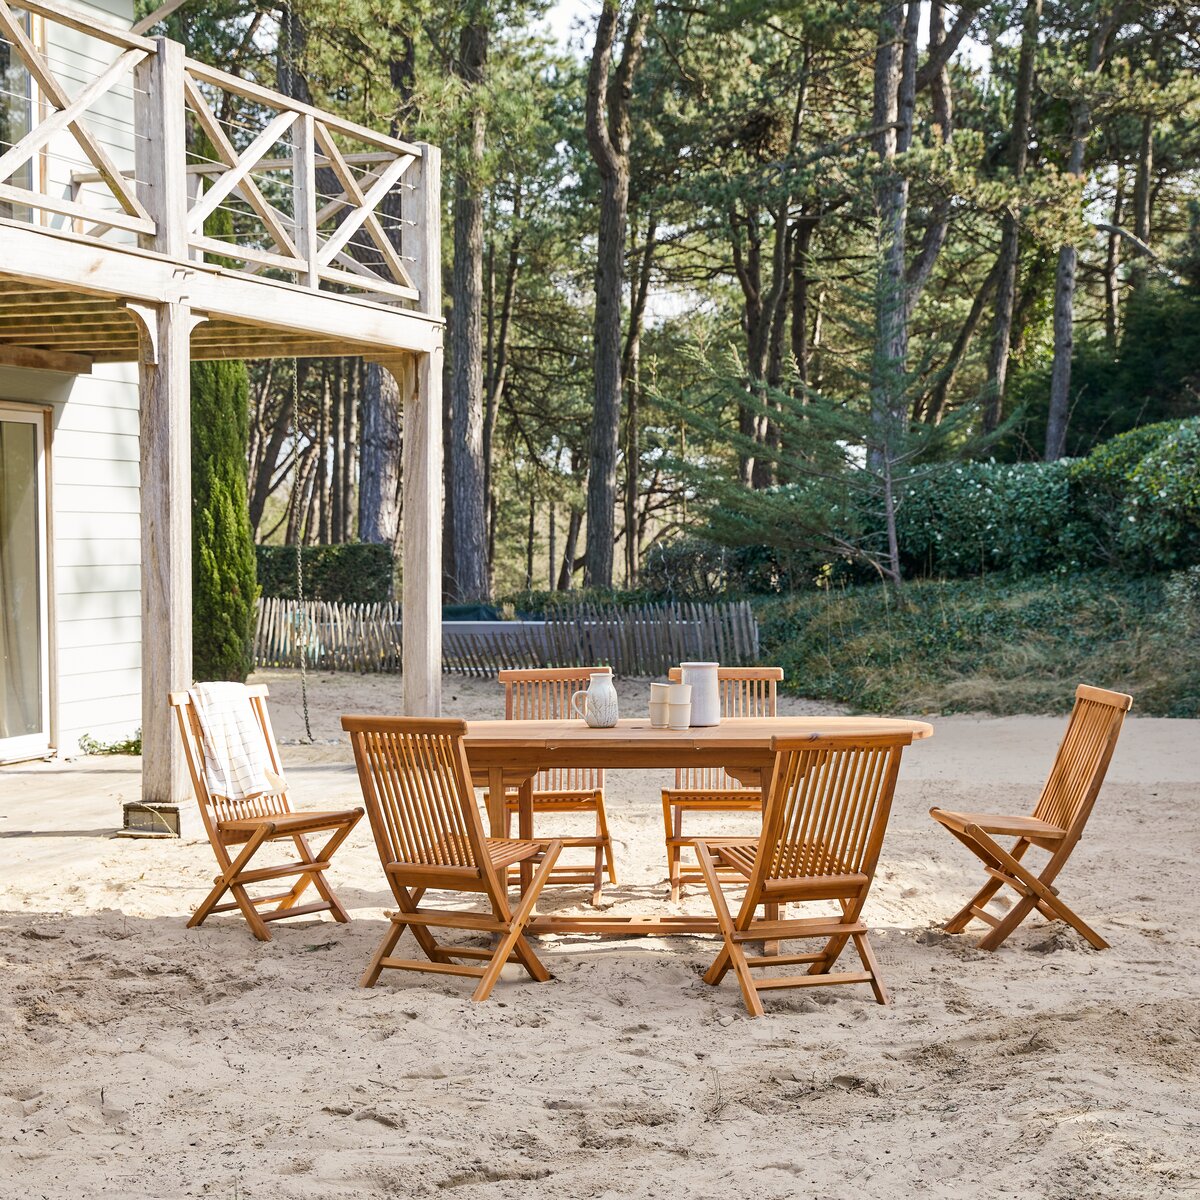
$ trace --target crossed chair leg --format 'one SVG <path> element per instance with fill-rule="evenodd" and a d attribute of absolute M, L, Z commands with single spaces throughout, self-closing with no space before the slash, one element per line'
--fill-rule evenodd
<path fill-rule="evenodd" d="M 1109 944 L 1061 899 L 1052 883 L 1066 857 L 1066 850 L 1055 851 L 1040 875 L 1033 874 L 1021 861 L 1031 842 L 1023 838 L 1018 840 L 1011 851 L 1006 850 L 990 835 L 977 825 L 968 823 L 961 831 L 943 822 L 948 831 L 981 860 L 989 877 L 984 885 L 944 927 L 947 933 L 961 933 L 972 919 L 979 919 L 992 928 L 979 943 L 980 950 L 995 951 L 1035 908 L 1050 921 L 1062 920 L 1075 929 L 1096 949 L 1107 949 Z M 984 907 L 1000 889 L 1007 885 L 1019 894 L 1019 900 L 1003 918 L 994 917 Z"/>
<path fill-rule="evenodd" d="M 731 968 L 736 975 L 747 1010 L 755 1017 L 764 1015 L 760 991 L 834 984 L 869 983 L 879 1004 L 890 1003 L 870 941 L 867 927 L 858 918 L 865 895 L 840 900 L 842 918 L 807 918 L 771 919 L 777 904 L 767 903 L 767 919 L 759 920 L 753 916 L 757 908 L 745 905 L 735 922 L 726 901 L 713 856 L 704 842 L 695 842 L 697 855 L 714 907 L 723 942 L 722 949 L 703 978 L 710 985 L 718 985 Z M 826 943 L 820 951 L 800 954 L 772 953 L 780 940 L 824 938 Z M 833 968 L 849 940 L 853 942 L 864 968 L 862 972 L 833 972 Z M 808 965 L 806 974 L 754 979 L 753 970 L 791 966 Z M 764 941 L 764 955 L 748 956 L 743 948 L 747 942 Z"/>
<path fill-rule="evenodd" d="M 537 983 L 552 978 L 524 935 L 535 906 L 563 846 L 556 840 L 548 844 L 538 867 L 515 909 L 510 908 L 505 895 L 492 896 L 492 913 L 422 910 L 418 906 L 426 889 L 419 887 L 409 888 L 395 882 L 393 889 L 399 911 L 388 914 L 392 924 L 359 981 L 361 987 L 374 987 L 384 967 L 478 978 L 472 999 L 479 1002 L 488 999 L 506 963 L 520 964 Z M 493 949 L 449 945 L 436 941 L 430 928 L 455 928 L 500 935 L 498 943 Z M 406 928 L 410 929 L 428 960 L 394 958 L 392 953 Z M 485 965 L 476 966 L 454 963 L 455 958 L 484 961 Z"/>
<path fill-rule="evenodd" d="M 278 866 L 246 870 L 247 865 L 263 844 L 276 838 L 279 830 L 274 822 L 266 820 L 250 836 L 237 856 L 225 865 L 221 875 L 216 876 L 213 888 L 188 921 L 188 928 L 199 927 L 210 915 L 237 909 L 241 911 L 255 937 L 262 942 L 271 938 L 267 925 L 270 921 L 328 910 L 338 923 L 348 923 L 350 917 L 323 875 L 336 851 L 353 828 L 354 822 L 337 827 L 318 854 L 314 855 L 303 834 L 290 835 L 295 845 L 299 860 Z M 246 886 L 273 879 L 299 876 L 289 891 L 261 897 L 251 897 Z M 323 900 L 300 906 L 298 901 L 310 885 L 316 888 Z M 222 904 L 218 902 L 228 891 L 234 901 Z M 275 903 L 273 910 L 263 913 L 259 906 Z"/>

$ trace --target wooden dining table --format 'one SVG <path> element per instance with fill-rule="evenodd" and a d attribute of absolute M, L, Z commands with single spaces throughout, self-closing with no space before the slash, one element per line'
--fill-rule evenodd
<path fill-rule="evenodd" d="M 793 716 L 726 718 L 717 726 L 676 730 L 652 727 L 648 718 L 623 719 L 609 729 L 590 728 L 580 719 L 469 721 L 464 744 L 475 784 L 488 790 L 488 815 L 491 837 L 506 836 L 505 797 L 507 792 L 518 792 L 518 837 L 533 836 L 533 778 L 542 770 L 557 768 L 626 769 L 723 768 L 746 786 L 768 787 L 773 756 L 773 738 L 822 737 L 850 741 L 867 736 L 909 732 L 914 741 L 930 737 L 934 731 L 928 723 L 905 718 Z M 717 932 L 716 918 L 673 914 L 615 915 L 598 913 L 583 915 L 543 914 L 531 921 L 530 931 L 651 935 Z"/>

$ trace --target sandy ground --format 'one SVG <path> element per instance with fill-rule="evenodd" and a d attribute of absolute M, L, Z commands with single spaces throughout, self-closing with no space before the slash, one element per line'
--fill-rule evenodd
<path fill-rule="evenodd" d="M 894 1004 L 879 1008 L 866 988 L 829 988 L 769 998 L 767 1019 L 748 1020 L 732 979 L 712 990 L 699 979 L 715 951 L 707 940 L 542 939 L 539 947 L 556 978 L 537 986 L 508 971 L 488 1004 L 471 1004 L 467 982 L 393 973 L 371 992 L 354 985 L 382 931 L 389 899 L 365 821 L 338 857 L 330 877 L 355 917 L 349 927 L 315 920 L 276 924 L 274 942 L 260 946 L 233 915 L 188 932 L 184 919 L 206 891 L 214 866 L 207 843 L 111 839 L 121 799 L 137 795 L 136 761 L 107 758 L 0 770 L 0 1197 L 518 1197 L 797 1196 L 1114 1198 L 1200 1195 L 1198 802 L 1200 721 L 1130 720 L 1086 838 L 1060 881 L 1063 893 L 1113 944 L 1103 953 L 1036 917 L 994 956 L 936 930 L 979 881 L 979 867 L 925 814 L 929 806 L 1027 811 L 1062 730 L 1057 718 L 950 719 L 908 753 L 868 915 Z M 311 686 L 315 745 L 285 749 L 296 798 L 307 807 L 356 801 L 356 780 L 336 723 L 340 711 L 397 708 L 397 680 L 317 677 Z M 608 801 L 623 879 L 604 902 L 636 910 L 665 907 L 657 776 L 610 775 Z M 447 680 L 448 712 L 499 715 L 495 684 Z M 285 741 L 302 733 L 295 676 L 271 674 L 276 725 Z M 583 893 L 559 890 L 545 903 L 578 908 Z M 627 707 L 642 703 L 644 683 L 621 686 Z"/>

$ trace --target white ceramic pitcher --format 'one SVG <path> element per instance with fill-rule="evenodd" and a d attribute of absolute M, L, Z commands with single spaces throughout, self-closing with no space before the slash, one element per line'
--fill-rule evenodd
<path fill-rule="evenodd" d="M 610 669 L 589 674 L 589 688 L 574 693 L 571 698 L 571 710 L 583 718 L 588 726 L 594 728 L 610 728 L 616 726 L 618 719 L 618 698 Z"/>
<path fill-rule="evenodd" d="M 686 662 L 681 664 L 681 682 L 691 686 L 691 709 L 690 726 L 695 727 L 719 725 L 721 717 L 718 675 L 718 664 L 714 662 Z"/>

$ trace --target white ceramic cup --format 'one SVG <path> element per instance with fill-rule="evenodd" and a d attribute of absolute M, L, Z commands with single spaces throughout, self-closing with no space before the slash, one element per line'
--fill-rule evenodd
<path fill-rule="evenodd" d="M 686 729 L 690 727 L 692 689 L 690 685 L 684 684 L 671 684 L 668 689 L 669 727 L 673 729 Z"/>
<path fill-rule="evenodd" d="M 651 727 L 663 728 L 668 726 L 669 720 L 668 710 L 669 706 L 669 695 L 670 684 L 660 683 L 651 683 L 649 709 Z"/>

